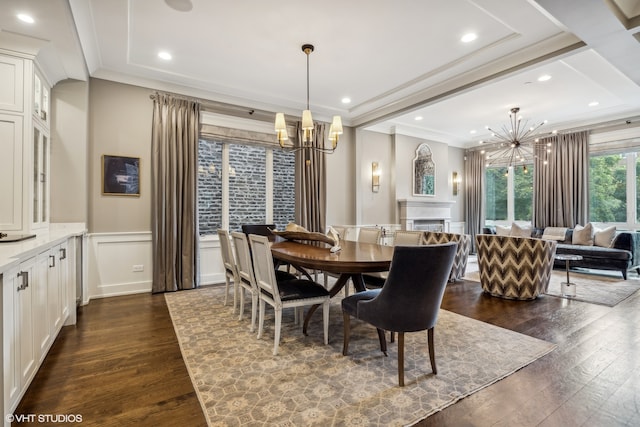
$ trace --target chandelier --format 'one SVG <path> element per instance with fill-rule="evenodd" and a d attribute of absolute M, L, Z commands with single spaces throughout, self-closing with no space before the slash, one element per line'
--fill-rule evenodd
<path fill-rule="evenodd" d="M 303 131 L 302 140 L 298 146 L 285 145 L 285 141 L 288 140 L 288 136 L 286 122 L 284 113 L 277 113 L 275 120 L 275 130 L 280 147 L 292 151 L 297 151 L 301 149 L 319 151 L 325 153 L 333 153 L 337 147 L 339 137 L 343 132 L 341 117 L 337 115 L 333 117 L 328 136 L 330 147 L 323 146 L 319 147 L 313 145 L 313 139 L 314 125 L 309 105 L 309 56 L 314 50 L 314 46 L 310 44 L 303 44 L 302 51 L 306 54 L 307 70 L 306 76 L 307 78 L 307 98 L 306 109 L 302 113 L 302 122 L 301 126 Z"/>
<path fill-rule="evenodd" d="M 518 115 L 520 107 L 515 107 L 510 109 L 509 120 L 509 125 L 503 125 L 499 132 L 487 127 L 487 129 L 492 133 L 493 141 L 486 141 L 489 143 L 494 143 L 498 148 L 490 152 L 485 155 L 485 164 L 487 167 L 492 166 L 502 166 L 507 168 L 507 173 L 515 167 L 521 166 L 524 173 L 528 173 L 526 163 L 532 161 L 542 153 L 542 162 L 545 166 L 548 163 L 547 156 L 550 152 L 551 143 L 543 144 L 535 135 L 536 130 L 546 123 L 546 120 L 536 125 L 530 126 L 528 120 L 522 121 L 522 117 Z M 485 143 L 485 141 L 480 141 L 480 143 Z"/>

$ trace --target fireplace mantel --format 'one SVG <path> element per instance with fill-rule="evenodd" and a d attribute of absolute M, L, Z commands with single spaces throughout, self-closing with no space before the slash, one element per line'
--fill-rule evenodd
<path fill-rule="evenodd" d="M 400 222 L 402 229 L 408 230 L 421 229 L 431 229 L 430 225 L 441 225 L 441 230 L 448 232 L 450 228 L 451 210 L 456 201 L 437 201 L 409 199 L 399 199 L 398 201 Z"/>

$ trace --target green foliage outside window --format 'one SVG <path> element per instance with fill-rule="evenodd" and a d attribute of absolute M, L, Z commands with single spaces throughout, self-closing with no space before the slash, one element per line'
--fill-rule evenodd
<path fill-rule="evenodd" d="M 533 165 L 527 165 L 527 173 L 524 173 L 523 167 L 516 167 L 514 172 L 514 220 L 519 221 L 532 221 L 533 191 L 533 184 L 534 170 Z"/>
<path fill-rule="evenodd" d="M 507 175 L 506 177 L 507 168 L 504 167 L 500 168 L 486 168 L 486 193 L 485 197 L 486 215 L 486 220 L 507 220 Z"/>
<path fill-rule="evenodd" d="M 596 156 L 590 157 L 589 174 L 589 210 L 590 221 L 599 222 L 626 222 L 626 161 L 623 155 L 617 154 L 612 155 Z M 636 171 L 639 170 L 636 163 Z"/>

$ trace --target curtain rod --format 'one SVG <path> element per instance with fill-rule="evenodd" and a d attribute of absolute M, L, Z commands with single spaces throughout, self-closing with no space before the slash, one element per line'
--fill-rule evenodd
<path fill-rule="evenodd" d="M 175 98 L 199 103 L 202 110 L 209 112 L 222 114 L 262 121 L 266 122 L 270 122 L 274 121 L 276 113 L 271 111 L 263 110 L 210 100 L 182 95 L 169 92 L 155 91 L 155 93 L 150 94 L 150 99 L 155 100 L 157 94 L 162 94 L 174 97 Z M 301 119 L 286 114 L 286 120 L 295 122 Z"/>

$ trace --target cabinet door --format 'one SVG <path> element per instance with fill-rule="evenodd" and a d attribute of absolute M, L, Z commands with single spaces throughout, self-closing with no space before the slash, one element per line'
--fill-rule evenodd
<path fill-rule="evenodd" d="M 17 288 L 15 310 L 16 308 L 16 320 L 15 331 L 16 343 L 18 347 L 18 364 L 20 383 L 21 387 L 26 387 L 35 371 L 36 367 L 36 363 L 33 327 L 32 280 L 36 276 L 35 258 L 32 258 L 20 264 L 20 269 L 16 282 Z"/>
<path fill-rule="evenodd" d="M 24 60 L 22 59 L 8 56 L 0 55 L 0 109 L 5 111 L 24 112 Z"/>
<path fill-rule="evenodd" d="M 48 324 L 50 329 L 50 335 L 55 336 L 60 328 L 62 323 L 62 309 L 60 289 L 61 264 L 64 260 L 61 259 L 60 252 L 60 245 L 54 247 L 50 249 L 47 279 L 48 312 L 49 316 Z"/>
<path fill-rule="evenodd" d="M 49 218 L 49 187 L 50 145 L 49 138 L 46 132 L 37 125 L 33 131 L 33 159 L 32 202 L 32 229 L 42 228 L 48 224 Z"/>
<path fill-rule="evenodd" d="M 31 285 L 33 294 L 32 297 L 32 317 L 34 336 L 36 361 L 39 363 L 44 357 L 50 341 L 49 315 L 48 312 L 48 291 L 47 284 L 50 261 L 50 251 L 48 250 L 36 256 L 36 272 Z"/>
<path fill-rule="evenodd" d="M 58 250 L 59 268 L 59 287 L 60 303 L 61 321 L 65 322 L 69 315 L 70 311 L 70 297 L 69 287 L 71 286 L 70 273 L 70 266 L 69 257 L 71 254 L 69 245 L 68 241 L 61 244 Z"/>
<path fill-rule="evenodd" d="M 2 195 L 2 203 L 0 203 L 0 230 L 5 231 L 22 229 L 23 178 L 22 168 L 23 156 L 22 152 L 23 126 L 23 121 L 22 117 L 4 114 L 0 114 L 0 156 L 3 160 L 2 167 L 0 167 L 0 195 Z"/>
<path fill-rule="evenodd" d="M 16 331 L 16 317 L 19 313 L 16 309 L 17 299 L 17 289 L 18 285 L 17 268 L 4 272 L 2 276 L 3 300 L 3 349 L 4 383 L 4 406 L 5 412 L 12 411 L 17 401 L 20 389 L 20 376 L 17 362 L 18 358 L 18 346 L 16 342 L 19 338 Z"/>

